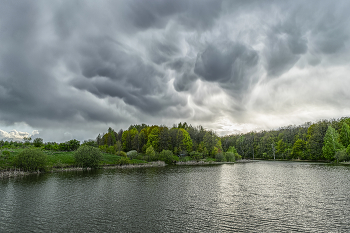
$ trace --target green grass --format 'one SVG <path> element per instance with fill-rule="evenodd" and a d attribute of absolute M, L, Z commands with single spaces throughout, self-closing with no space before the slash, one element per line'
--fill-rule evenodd
<path fill-rule="evenodd" d="M 74 155 L 74 151 L 65 152 L 63 151 L 44 151 L 46 150 L 42 151 L 47 155 L 49 168 L 52 167 L 59 167 L 57 168 L 66 167 L 70 167 L 75 165 L 74 162 L 75 162 Z M 19 153 L 25 149 L 23 148 L 18 148 L 14 149 L 4 149 L 0 150 L 0 170 L 6 169 L 13 168 L 13 158 Z M 100 161 L 100 165 L 110 165 L 117 164 L 117 162 L 121 157 L 122 156 L 112 155 L 114 154 L 103 153 L 103 158 L 101 162 Z M 146 161 L 139 159 L 132 159 L 130 164 L 134 164 L 147 163 Z M 5 150 L 10 152 L 10 156 L 6 156 L 2 155 L 2 151 L 6 151 Z"/>

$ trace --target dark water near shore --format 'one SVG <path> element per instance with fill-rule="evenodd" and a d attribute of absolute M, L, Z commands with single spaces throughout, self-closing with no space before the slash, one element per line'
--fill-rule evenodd
<path fill-rule="evenodd" d="M 104 170 L 93 172 L 66 172 L 4 180 L 0 180 L 0 232 L 223 232 L 227 231 L 246 232 L 350 232 L 350 166 L 332 166 L 324 164 L 289 162 L 261 162 L 256 163 L 203 166 L 176 166 L 115 170 Z"/>

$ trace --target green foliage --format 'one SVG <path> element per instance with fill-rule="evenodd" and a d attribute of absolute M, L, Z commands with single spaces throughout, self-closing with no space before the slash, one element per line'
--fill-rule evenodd
<path fill-rule="evenodd" d="M 116 153 L 117 156 L 125 157 L 126 159 L 127 155 L 124 151 L 119 151 L 117 152 Z"/>
<path fill-rule="evenodd" d="M 225 155 L 224 157 L 223 153 L 219 153 L 215 154 L 215 161 L 218 162 L 225 162 Z"/>
<path fill-rule="evenodd" d="M 160 160 L 161 160 L 168 164 L 172 164 L 177 161 L 179 161 L 179 158 L 178 157 L 173 155 L 172 151 L 168 150 L 162 150 L 164 151 L 160 152 L 159 156 Z"/>
<path fill-rule="evenodd" d="M 235 162 L 237 160 L 241 160 L 242 158 L 242 156 L 237 153 L 235 155 Z"/>
<path fill-rule="evenodd" d="M 192 157 L 188 156 L 183 157 L 179 158 L 179 161 L 183 162 L 187 162 L 192 160 Z"/>
<path fill-rule="evenodd" d="M 197 161 L 199 161 L 203 156 L 203 154 L 199 152 L 195 151 L 192 151 L 190 154 L 191 158 Z"/>
<path fill-rule="evenodd" d="M 100 150 L 94 147 L 90 146 L 82 146 L 74 153 L 75 161 L 76 165 L 83 167 L 97 168 L 99 164 L 99 163 L 102 159 L 102 154 Z"/>
<path fill-rule="evenodd" d="M 344 122 L 343 121 L 342 127 L 340 133 L 340 140 L 343 146 L 346 148 L 350 145 L 350 128 L 348 124 Z"/>
<path fill-rule="evenodd" d="M 136 150 L 132 150 L 128 152 L 127 153 L 127 157 L 131 159 L 133 159 L 137 158 L 138 154 Z"/>
<path fill-rule="evenodd" d="M 148 161 L 151 161 L 155 159 L 155 153 L 154 149 L 152 145 L 150 145 L 146 150 L 146 156 Z"/>
<path fill-rule="evenodd" d="M 235 154 L 231 152 L 226 152 L 225 155 L 225 160 L 228 162 L 235 162 Z"/>
<path fill-rule="evenodd" d="M 117 141 L 115 145 L 114 146 L 116 152 L 120 152 L 122 150 L 122 146 L 120 141 Z"/>
<path fill-rule="evenodd" d="M 96 147 L 98 147 L 98 145 L 96 141 L 91 139 L 87 140 L 86 140 L 81 144 L 84 145 Z"/>
<path fill-rule="evenodd" d="M 182 128 L 180 130 L 179 128 L 179 133 L 182 134 L 182 141 L 180 146 L 185 149 L 189 154 L 192 150 L 192 148 L 193 144 L 190 136 L 186 130 Z"/>
<path fill-rule="evenodd" d="M 114 146 L 109 146 L 106 151 L 106 153 L 112 154 L 116 154 L 116 151 Z"/>
<path fill-rule="evenodd" d="M 324 157 L 328 160 L 334 160 L 335 158 L 335 153 L 339 150 L 343 149 L 343 147 L 339 141 L 339 136 L 338 134 L 332 126 L 329 126 L 325 135 L 324 140 L 324 144 L 322 148 L 323 153 Z"/>
<path fill-rule="evenodd" d="M 131 164 L 131 162 L 129 158 L 125 157 L 121 157 L 117 162 L 116 164 L 119 165 L 126 165 Z"/>
<path fill-rule="evenodd" d="M 47 155 L 40 150 L 36 149 L 26 149 L 16 155 L 14 159 L 14 165 L 25 170 L 32 171 L 38 171 L 36 170 L 44 171 L 46 170 L 47 162 Z"/>
<path fill-rule="evenodd" d="M 4 151 L 2 151 L 2 155 L 6 156 L 5 157 L 5 158 L 10 156 L 10 152 L 6 150 Z"/>
<path fill-rule="evenodd" d="M 138 135 L 138 133 L 137 129 L 133 128 L 134 129 L 127 130 L 123 132 L 122 137 L 122 147 L 124 151 L 128 151 L 132 150 L 133 146 L 136 146 L 134 141 L 135 135 Z"/>
<path fill-rule="evenodd" d="M 158 150 L 159 148 L 159 127 L 157 126 L 151 126 L 153 127 L 150 132 L 148 136 L 148 138 L 147 147 L 152 146 L 154 149 L 154 151 L 160 151 Z"/>
<path fill-rule="evenodd" d="M 33 145 L 36 147 L 41 147 L 43 144 L 43 139 L 41 138 L 35 138 L 33 141 Z"/>
<path fill-rule="evenodd" d="M 47 142 L 44 146 L 44 150 L 49 150 L 58 151 L 59 149 L 59 145 L 57 143 L 53 142 Z"/>
<path fill-rule="evenodd" d="M 350 156 L 349 155 L 346 151 L 346 149 L 341 149 L 343 150 L 338 150 L 335 154 L 335 156 L 334 156 L 337 162 L 349 161 L 350 160 Z"/>
<path fill-rule="evenodd" d="M 295 159 L 305 159 L 306 155 L 306 142 L 304 140 L 300 139 L 298 139 L 294 144 L 292 150 L 292 157 Z"/>

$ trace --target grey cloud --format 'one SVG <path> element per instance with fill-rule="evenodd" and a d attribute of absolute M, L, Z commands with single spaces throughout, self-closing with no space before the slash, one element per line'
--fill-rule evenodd
<path fill-rule="evenodd" d="M 143 29 L 156 28 L 164 28 L 170 20 L 178 21 L 182 26 L 188 29 L 202 30 L 206 30 L 212 27 L 216 18 L 219 17 L 221 9 L 222 1 L 200 0 L 186 1 L 188 0 L 168 1 L 159 0 L 151 1 L 146 1 L 138 0 L 136 1 L 129 1 L 125 6 L 124 16 L 130 20 L 133 26 Z"/>
<path fill-rule="evenodd" d="M 253 76 L 259 61 L 259 55 L 255 50 L 237 42 L 224 42 L 226 43 L 210 44 L 203 52 L 198 54 L 194 70 L 195 73 L 200 76 L 202 80 L 210 82 L 218 82 L 223 88 L 232 89 L 234 95 L 240 94 L 246 91 L 254 76 Z"/>
<path fill-rule="evenodd" d="M 18 122 L 24 122 L 35 128 L 42 127 L 41 135 L 51 136 L 45 129 L 59 129 L 61 136 L 51 133 L 52 138 L 64 138 L 63 134 L 91 135 L 106 129 L 108 124 L 125 128 L 131 123 L 150 122 L 182 121 L 199 120 L 214 122 L 217 111 L 233 120 L 243 120 L 240 115 L 249 116 L 257 106 L 249 102 L 257 89 L 263 93 L 275 90 L 270 87 L 287 88 L 293 86 L 296 90 L 298 85 L 284 85 L 285 74 L 295 67 L 301 70 L 341 67 L 345 70 L 349 56 L 350 22 L 349 17 L 350 2 L 340 1 L 335 4 L 329 1 L 209 1 L 195 0 L 163 1 L 159 0 L 149 1 L 136 0 L 126 1 L 38 1 L 34 2 L 24 1 L 3 1 L 0 10 L 0 123 L 11 126 Z M 280 112 L 286 106 L 278 105 L 278 96 L 272 95 L 268 101 L 255 103 L 260 105 L 281 106 Z M 325 90 L 324 96 L 343 92 L 339 90 L 339 82 L 329 83 L 331 91 Z M 214 106 L 211 101 L 214 97 L 219 99 L 224 96 L 229 104 L 225 106 Z M 311 103 L 320 107 L 325 100 L 321 99 Z M 265 113 L 272 108 L 261 106 L 261 111 Z M 346 82 L 346 74 L 338 74 Z M 345 105 L 341 101 L 336 105 L 340 108 Z M 293 100 L 294 88 L 290 93 Z M 308 77 L 311 81 L 317 77 Z"/>

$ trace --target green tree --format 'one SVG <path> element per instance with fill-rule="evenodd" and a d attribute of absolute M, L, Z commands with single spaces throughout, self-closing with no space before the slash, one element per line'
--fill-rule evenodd
<path fill-rule="evenodd" d="M 334 160 L 335 156 L 334 158 L 336 152 L 341 149 L 343 149 L 343 147 L 339 141 L 339 135 L 332 126 L 329 126 L 326 132 L 324 139 L 324 144 L 322 148 L 323 153 L 324 157 L 328 160 Z"/>
<path fill-rule="evenodd" d="M 41 147 L 43 144 L 43 139 L 41 138 L 35 138 L 33 141 L 33 145 L 36 147 Z"/>
<path fill-rule="evenodd" d="M 139 133 L 138 132 L 134 127 L 133 129 L 127 130 L 123 132 L 122 137 L 122 146 L 124 151 L 129 151 L 133 149 L 133 143 L 135 135 Z M 134 147 L 136 143 L 137 142 L 134 142 Z"/>
<path fill-rule="evenodd" d="M 350 145 L 350 129 L 348 124 L 344 122 L 343 121 L 342 127 L 340 133 L 340 140 L 343 146 L 346 148 Z"/>
<path fill-rule="evenodd" d="M 38 171 L 36 170 L 44 171 L 46 170 L 47 162 L 47 155 L 40 150 L 38 149 L 26 149 L 21 152 L 15 156 L 14 161 L 14 165 L 17 167 L 30 171 Z"/>
<path fill-rule="evenodd" d="M 97 148 L 90 146 L 82 146 L 78 148 L 78 149 L 74 154 L 75 160 L 75 164 L 84 168 L 88 167 L 91 168 L 97 168 L 99 164 L 99 163 L 102 159 L 102 155 L 101 151 Z"/>
<path fill-rule="evenodd" d="M 306 142 L 304 140 L 300 139 L 298 139 L 294 144 L 292 150 L 292 157 L 295 159 L 305 159 L 306 153 Z"/>
<path fill-rule="evenodd" d="M 178 136 L 180 140 L 179 139 L 180 144 L 179 146 L 187 151 L 187 153 L 190 153 L 192 150 L 192 142 L 191 138 L 189 134 L 185 129 L 181 128 L 180 128 L 178 132 Z M 185 122 L 184 124 L 186 124 Z"/>
<path fill-rule="evenodd" d="M 179 160 L 177 156 L 174 156 L 172 151 L 168 150 L 162 150 L 162 152 L 160 152 L 159 156 L 161 160 L 168 164 L 172 164 L 177 161 Z"/>
<path fill-rule="evenodd" d="M 147 147 L 144 145 L 146 145 L 148 140 L 147 137 L 147 129 L 145 128 L 141 130 L 138 137 L 139 143 L 139 149 L 142 150 L 143 153 L 145 153 Z"/>
<path fill-rule="evenodd" d="M 154 159 L 155 157 L 155 153 L 154 149 L 152 145 L 150 145 L 146 150 L 146 154 L 148 161 L 150 161 Z"/>
<path fill-rule="evenodd" d="M 73 139 L 69 141 L 67 142 L 66 142 L 68 150 L 67 148 L 67 150 L 72 151 L 74 151 L 78 149 L 80 145 L 80 141 L 76 140 L 77 139 Z"/>
<path fill-rule="evenodd" d="M 155 151 L 159 151 L 159 127 L 156 127 L 152 126 L 151 129 L 150 133 L 148 134 L 148 138 L 147 147 L 151 146 L 152 144 L 152 148 L 153 147 Z"/>

